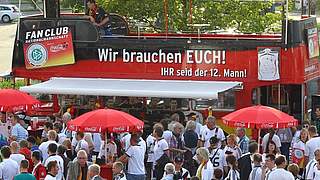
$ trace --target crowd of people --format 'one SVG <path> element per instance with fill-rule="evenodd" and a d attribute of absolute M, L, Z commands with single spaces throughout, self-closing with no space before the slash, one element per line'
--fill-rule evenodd
<path fill-rule="evenodd" d="M 306 121 L 299 127 L 274 130 L 270 129 L 262 138 L 262 142 L 260 148 L 256 141 L 248 139 L 245 128 L 237 128 L 234 134 L 226 135 L 224 131 L 216 125 L 216 120 L 214 116 L 208 116 L 203 124 L 197 121 L 194 115 L 189 116 L 185 119 L 179 119 L 179 115 L 175 114 L 153 125 L 151 134 L 146 134 L 142 132 L 136 132 L 119 134 L 111 133 L 106 134 L 79 132 L 71 132 L 66 127 L 66 123 L 71 120 L 71 116 L 68 112 L 53 122 L 45 122 L 41 142 L 37 142 L 36 138 L 28 135 L 26 122 L 17 115 L 7 118 L 4 113 L 0 113 L 0 119 L 3 127 L 10 122 L 10 132 L 5 142 L 1 141 L 1 148 L 0 179 L 5 180 L 33 179 L 58 180 L 96 180 L 103 179 L 100 174 L 102 164 L 112 168 L 114 180 L 143 180 L 147 179 L 178 180 L 192 179 L 207 180 L 219 180 L 223 179 L 230 180 L 273 180 L 320 179 L 320 138 L 317 133 L 317 128 Z"/>

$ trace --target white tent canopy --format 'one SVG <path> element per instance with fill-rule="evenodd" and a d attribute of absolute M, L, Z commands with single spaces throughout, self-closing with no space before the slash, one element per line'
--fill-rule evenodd
<path fill-rule="evenodd" d="M 34 85 L 21 87 L 20 90 L 25 92 L 32 93 L 55 94 L 66 94 L 85 95 L 108 96 L 122 96 L 145 97 L 153 97 L 176 98 L 217 98 L 218 92 L 222 92 L 236 86 L 241 85 L 241 82 L 208 81 L 193 81 L 171 80 L 148 80 L 126 79 L 110 79 L 88 78 L 51 78 L 50 80 Z"/>

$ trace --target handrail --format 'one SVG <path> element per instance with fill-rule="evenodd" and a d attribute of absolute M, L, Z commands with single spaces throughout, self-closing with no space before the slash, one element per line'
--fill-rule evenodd
<path fill-rule="evenodd" d="M 141 30 L 137 33 L 131 33 L 127 35 L 100 36 L 100 38 L 118 38 L 141 39 L 139 38 L 148 39 L 186 39 L 190 40 L 197 39 L 199 44 L 203 40 L 215 40 L 213 39 L 220 40 L 257 40 L 276 41 L 281 39 L 281 34 L 234 34 L 206 33 L 201 33 L 200 28 L 209 26 L 209 24 L 192 24 L 188 26 L 198 27 L 198 34 L 192 33 L 170 33 L 166 34 L 160 33 L 141 33 Z M 69 16 L 71 17 L 49 18 L 46 19 L 42 18 L 26 17 L 21 20 L 21 24 L 25 21 L 36 21 L 34 22 L 45 21 L 52 22 L 56 25 L 63 21 L 75 21 L 80 22 L 82 21 L 86 23 L 90 24 L 89 20 L 81 16 Z M 93 41 L 84 41 L 75 39 L 74 42 L 95 42 L 99 40 L 99 36 L 98 29 L 92 24 L 91 24 L 92 28 L 95 28 L 95 34 L 97 34 L 97 38 Z"/>

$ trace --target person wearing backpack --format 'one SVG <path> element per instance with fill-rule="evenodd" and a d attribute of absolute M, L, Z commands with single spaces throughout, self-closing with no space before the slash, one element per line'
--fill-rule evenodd
<path fill-rule="evenodd" d="M 186 147 L 190 149 L 191 149 L 192 154 L 194 155 L 196 150 L 198 138 L 198 134 L 195 132 L 196 126 L 195 122 L 190 120 L 190 121 L 187 122 L 186 126 L 185 130 L 186 129 L 185 133 L 183 135 L 183 139 L 185 146 Z"/>

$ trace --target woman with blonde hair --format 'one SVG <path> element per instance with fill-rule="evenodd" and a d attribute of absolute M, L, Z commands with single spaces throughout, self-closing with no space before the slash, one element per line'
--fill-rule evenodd
<path fill-rule="evenodd" d="M 208 150 L 203 147 L 202 147 L 196 150 L 196 157 L 200 164 L 198 169 L 196 175 L 200 180 L 211 180 L 213 177 L 213 171 L 214 173 L 213 165 L 209 159 L 209 154 Z"/>
<path fill-rule="evenodd" d="M 301 178 L 301 176 L 299 176 L 299 166 L 297 164 L 293 163 L 291 164 L 289 164 L 287 168 L 288 171 L 291 172 L 295 179 L 296 180 L 302 179 Z"/>
<path fill-rule="evenodd" d="M 67 138 L 63 141 L 62 146 L 63 144 L 66 148 L 66 154 L 69 159 L 73 159 L 74 156 L 73 155 L 71 141 L 69 138 Z"/>
<path fill-rule="evenodd" d="M 225 154 L 229 154 L 229 155 L 231 154 L 235 156 L 237 160 L 241 157 L 242 153 L 242 152 L 237 143 L 237 136 L 235 134 L 231 134 L 227 136 L 227 144 L 225 148 L 224 149 Z"/>
<path fill-rule="evenodd" d="M 85 133 L 84 136 L 84 140 L 88 143 L 89 147 L 89 152 L 88 153 L 92 154 L 92 152 L 94 148 L 93 140 L 92 135 L 91 133 Z"/>
<path fill-rule="evenodd" d="M 300 170 L 299 174 L 302 175 L 304 167 L 306 166 L 306 164 L 308 161 L 307 157 L 308 155 L 306 151 L 307 147 L 306 148 L 306 143 L 309 139 L 309 134 L 308 129 L 304 128 L 303 128 L 300 133 L 300 135 L 296 142 L 293 144 L 292 149 L 292 162 L 298 165 L 300 169 Z"/>

